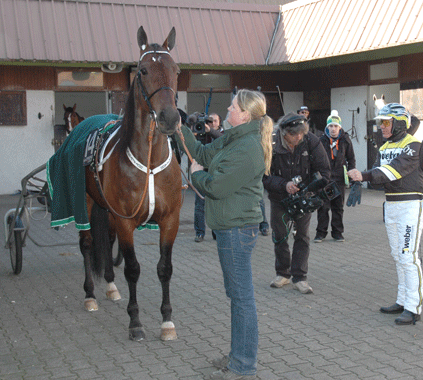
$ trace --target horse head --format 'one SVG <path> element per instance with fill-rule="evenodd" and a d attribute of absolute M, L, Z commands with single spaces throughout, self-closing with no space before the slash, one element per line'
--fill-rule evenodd
<path fill-rule="evenodd" d="M 180 118 L 176 105 L 177 89 L 177 80 L 179 72 L 179 68 L 172 58 L 169 52 L 175 46 L 175 28 L 173 27 L 168 36 L 162 45 L 154 44 L 149 45 L 147 35 L 141 25 L 137 34 L 138 44 L 140 48 L 140 57 L 138 65 L 138 71 L 136 76 L 138 97 L 142 99 L 142 107 L 155 119 L 156 125 L 160 132 L 167 135 L 173 134 L 178 126 Z"/>
<path fill-rule="evenodd" d="M 68 132 L 69 134 L 81 121 L 85 119 L 79 115 L 75 110 L 76 110 L 76 105 L 75 103 L 73 107 L 66 107 L 63 103 L 64 112 L 65 110 L 64 117 L 65 125 Z"/>
<path fill-rule="evenodd" d="M 374 117 L 376 117 L 377 116 L 380 109 L 386 104 L 385 101 L 385 96 L 382 94 L 380 99 L 377 98 L 375 94 L 373 95 L 374 105 Z"/>

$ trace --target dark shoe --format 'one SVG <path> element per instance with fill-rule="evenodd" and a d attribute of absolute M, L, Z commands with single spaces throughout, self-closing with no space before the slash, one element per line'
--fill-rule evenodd
<path fill-rule="evenodd" d="M 403 312 L 404 311 L 404 307 L 396 303 L 391 306 L 387 307 L 382 307 L 380 308 L 380 312 L 390 314 L 399 314 Z"/>
<path fill-rule="evenodd" d="M 314 237 L 314 242 L 317 243 L 321 243 L 325 238 L 326 237 L 320 234 L 316 234 L 315 239 Z"/>
<path fill-rule="evenodd" d="M 240 375 L 235 373 L 231 371 L 227 368 L 224 368 L 212 373 L 209 378 L 211 380 L 251 380 L 256 379 L 256 375 Z"/>
<path fill-rule="evenodd" d="M 204 240 L 204 236 L 202 235 L 197 235 L 195 238 L 195 242 L 202 242 Z"/>
<path fill-rule="evenodd" d="M 264 236 L 268 236 L 268 229 L 266 228 L 262 228 L 264 229 L 260 229 L 261 234 Z"/>
<path fill-rule="evenodd" d="M 339 234 L 333 234 L 333 239 L 337 242 L 344 242 L 345 240 L 342 234 L 338 233 Z"/>
<path fill-rule="evenodd" d="M 400 316 L 396 319 L 395 318 L 395 323 L 398 325 L 408 325 L 412 324 L 414 325 L 421 318 L 419 314 L 415 314 L 407 310 L 404 310 Z"/>
<path fill-rule="evenodd" d="M 213 359 L 211 362 L 213 365 L 214 366 L 219 369 L 223 369 L 227 367 L 229 364 L 229 357 L 226 355 L 217 359 Z"/>

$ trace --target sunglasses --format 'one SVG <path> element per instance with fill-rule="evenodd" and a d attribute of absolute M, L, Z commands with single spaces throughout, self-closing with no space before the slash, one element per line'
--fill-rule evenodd
<path fill-rule="evenodd" d="M 392 119 L 391 121 L 391 119 L 387 120 L 382 120 L 378 119 L 376 123 L 379 126 L 389 127 L 391 124 Z"/>

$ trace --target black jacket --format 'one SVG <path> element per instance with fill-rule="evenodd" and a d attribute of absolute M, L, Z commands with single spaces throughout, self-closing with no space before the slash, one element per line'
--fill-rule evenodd
<path fill-rule="evenodd" d="M 312 175 L 318 171 L 329 183 L 330 175 L 330 167 L 327 155 L 320 141 L 314 134 L 309 132 L 295 148 L 293 153 L 283 147 L 279 128 L 277 131 L 274 140 L 274 145 L 271 169 L 269 176 L 264 176 L 263 181 L 264 187 L 268 192 L 270 200 L 280 201 L 287 197 L 286 184 L 299 174 L 304 182 L 307 186 L 312 179 Z"/>
<path fill-rule="evenodd" d="M 328 156 L 331 167 L 331 180 L 336 182 L 339 184 L 343 184 L 345 183 L 343 166 L 346 165 L 348 171 L 349 170 L 354 169 L 356 166 L 355 154 L 354 153 L 353 146 L 348 134 L 342 128 L 340 131 L 340 135 L 338 139 L 338 152 L 336 156 L 332 158 L 332 153 L 330 145 L 330 138 L 325 134 L 320 137 L 320 139 L 326 152 Z"/>

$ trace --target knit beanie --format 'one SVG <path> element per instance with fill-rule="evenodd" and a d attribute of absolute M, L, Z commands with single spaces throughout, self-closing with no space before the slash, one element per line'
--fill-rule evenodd
<path fill-rule="evenodd" d="M 338 112 L 337 110 L 333 110 L 332 109 L 331 114 L 327 119 L 327 126 L 331 124 L 334 124 L 339 126 L 342 127 L 341 119 L 338 114 Z"/>

